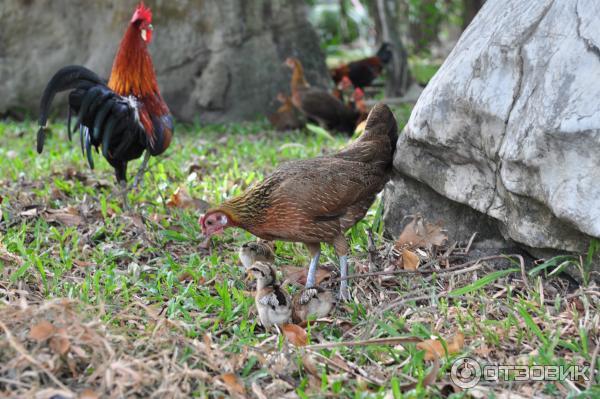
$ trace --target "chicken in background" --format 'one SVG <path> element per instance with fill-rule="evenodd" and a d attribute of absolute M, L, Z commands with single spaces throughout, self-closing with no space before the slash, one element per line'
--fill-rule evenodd
<path fill-rule="evenodd" d="M 93 169 L 92 147 L 102 147 L 102 154 L 115 170 L 116 178 L 123 191 L 123 202 L 127 205 L 127 165 L 129 161 L 140 158 L 145 152 L 142 165 L 134 181 L 134 188 L 138 184 L 143 175 L 150 155 L 155 156 L 162 154 L 170 145 L 173 132 L 173 120 L 159 90 L 151 57 L 147 48 L 152 39 L 152 11 L 141 2 L 135 10 L 116 54 L 108 83 L 86 67 L 74 65 L 63 67 L 52 77 L 44 91 L 41 101 L 39 123 L 40 127 L 37 137 L 37 150 L 39 154 L 43 151 L 49 109 L 56 93 L 70 89 L 69 98 L 67 133 L 71 140 L 71 115 L 77 115 L 75 129 L 79 128 L 82 151 L 86 154 L 89 165 Z"/>
<path fill-rule="evenodd" d="M 382 73 L 384 65 L 390 62 L 393 56 L 392 51 L 392 46 L 388 43 L 384 42 L 378 50 L 375 56 L 366 58 L 348 63 L 329 70 L 332 78 L 337 85 L 344 77 L 348 77 L 354 86 L 363 89 L 368 86 Z"/>
<path fill-rule="evenodd" d="M 240 261 L 247 271 L 256 261 L 271 263 L 275 262 L 275 257 L 273 243 L 265 240 L 260 240 L 256 242 L 249 242 L 245 243 L 240 247 L 239 254 Z"/>
<path fill-rule="evenodd" d="M 304 128 L 305 123 L 302 117 L 298 113 L 292 102 L 291 98 L 279 92 L 277 99 L 282 105 L 276 110 L 276 112 L 268 116 L 270 123 L 279 131 L 286 131 Z"/>
<path fill-rule="evenodd" d="M 267 329 L 273 326 L 278 326 L 288 322 L 291 316 L 291 299 L 288 293 L 277 283 L 276 272 L 272 265 L 268 263 L 257 261 L 247 271 L 257 279 L 256 287 L 255 302 L 261 324 Z"/>
<path fill-rule="evenodd" d="M 353 89 L 352 83 L 349 78 L 345 77 L 339 82 L 336 86 L 332 91 L 332 95 L 345 104 L 348 105 L 344 100 L 350 98 L 352 93 Z"/>
<path fill-rule="evenodd" d="M 292 301 L 292 319 L 294 323 L 299 324 L 307 321 L 309 317 L 322 318 L 328 315 L 333 308 L 335 299 L 331 291 L 318 287 L 314 287 L 310 288 L 306 288 L 298 292 L 294 297 Z"/>
<path fill-rule="evenodd" d="M 291 81 L 291 97 L 293 105 L 305 115 L 309 120 L 317 123 L 325 129 L 337 131 L 352 135 L 359 116 L 356 111 L 344 105 L 341 101 L 325 90 L 311 87 L 305 78 L 302 65 L 298 59 L 290 57 L 286 61 L 286 65 L 293 70 Z"/>
<path fill-rule="evenodd" d="M 261 182 L 252 185 L 242 194 L 208 210 L 199 220 L 204 234 L 209 237 L 221 233 L 227 227 L 240 227 L 265 240 L 279 240 L 305 243 L 312 257 L 307 277 L 307 287 L 315 286 L 317 269 L 321 251 L 321 242 L 333 245 L 340 260 L 341 278 L 340 299 L 349 299 L 348 282 L 342 278 L 347 277 L 347 258 L 349 246 L 344 233 L 362 219 L 389 178 L 397 137 L 397 123 L 392 111 L 385 105 L 378 103 L 368 115 L 365 133 L 336 154 L 309 159 L 292 161 L 283 164 Z"/>

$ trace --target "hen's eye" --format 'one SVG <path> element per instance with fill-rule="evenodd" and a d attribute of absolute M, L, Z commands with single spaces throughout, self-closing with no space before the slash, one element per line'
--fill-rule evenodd
<path fill-rule="evenodd" d="M 210 220 L 209 220 L 205 223 L 208 225 L 212 225 L 214 223 Z"/>

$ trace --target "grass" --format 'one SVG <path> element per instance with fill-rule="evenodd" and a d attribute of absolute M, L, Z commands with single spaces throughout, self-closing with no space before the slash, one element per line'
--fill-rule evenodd
<path fill-rule="evenodd" d="M 465 335 L 465 345 L 443 356 L 434 384 L 425 380 L 433 365 L 415 345 L 374 345 L 305 351 L 290 345 L 284 338 L 260 328 L 236 253 L 240 244 L 254 238 L 243 230 L 231 229 L 215 240 L 209 252 L 201 247 L 202 239 L 197 221 L 204 204 L 197 201 L 189 208 L 166 206 L 175 190 L 184 187 L 192 198 L 214 204 L 235 195 L 285 160 L 311 157 L 340 149 L 348 139 L 338 136 L 331 138 L 309 132 L 276 133 L 263 122 L 212 126 L 177 126 L 175 140 L 165 156 L 152 160 L 141 189 L 128 195 L 134 211 L 123 212 L 110 166 L 96 155 L 96 170 L 90 171 L 77 145 L 66 141 L 64 124 L 54 124 L 43 154 L 35 153 L 33 123 L 0 123 L 0 164 L 2 221 L 0 228 L 0 393 L 27 396 L 44 389 L 97 396 L 238 397 L 358 397 L 380 398 L 469 397 L 466 392 L 455 391 L 449 383 L 451 361 L 465 354 L 484 362 L 510 364 L 589 365 L 598 341 L 598 295 L 592 286 L 568 292 L 561 279 L 541 276 L 553 266 L 540 266 L 529 277 L 530 290 L 525 287 L 518 268 L 491 273 L 499 264 L 486 261 L 473 271 L 353 280 L 355 302 L 337 307 L 329 322 L 306 327 L 311 342 L 331 342 L 399 336 L 436 337 L 446 340 L 457 334 Z M 352 249 L 351 264 L 358 273 L 368 268 L 366 229 L 374 227 L 381 268 L 391 267 L 389 251 L 392 245 L 381 237 L 379 199 L 364 220 L 348 233 Z M 599 389 L 577 382 L 483 384 L 484 395 L 511 392 L 526 395 L 529 390 L 552 397 L 592 395 Z M 277 265 L 307 266 L 307 253 L 300 244 L 277 243 Z M 50 339 L 36 339 L 31 330 L 47 319 L 58 329 Z M 447 247 L 421 251 L 421 257 L 438 260 Z M 338 265 L 331 248 L 324 248 L 322 263 Z M 408 110 L 398 110 L 401 124 L 405 122 Z M 132 176 L 140 162 L 132 162 L 128 174 Z"/>

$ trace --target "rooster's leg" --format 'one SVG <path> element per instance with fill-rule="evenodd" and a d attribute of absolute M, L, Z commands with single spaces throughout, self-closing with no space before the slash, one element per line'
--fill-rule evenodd
<path fill-rule="evenodd" d="M 320 244 L 306 244 L 312 257 L 310 264 L 309 269 L 306 280 L 306 287 L 311 287 L 315 286 L 316 282 L 316 276 L 320 255 Z"/>
<path fill-rule="evenodd" d="M 131 188 L 136 189 L 138 185 L 143 177 L 143 173 L 144 175 L 149 160 L 150 154 L 150 153 L 147 149 L 144 153 L 144 157 L 142 163 L 139 170 L 134 179 L 133 187 Z"/>
<path fill-rule="evenodd" d="M 131 210 L 130 209 L 128 201 L 128 195 L 127 197 L 128 191 L 127 183 L 125 180 L 121 181 L 120 182 L 120 193 L 122 197 L 123 205 L 124 209 L 127 211 Z"/>

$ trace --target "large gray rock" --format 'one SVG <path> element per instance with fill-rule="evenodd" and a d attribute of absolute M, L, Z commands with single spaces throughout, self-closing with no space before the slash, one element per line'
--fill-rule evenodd
<path fill-rule="evenodd" d="M 595 0 L 489 0 L 462 36 L 455 48 L 422 94 L 398 142 L 394 165 L 397 176 L 385 193 L 387 233 L 398 235 L 402 216 L 410 210 L 401 198 L 419 194 L 418 185 L 424 185 L 438 193 L 440 202 L 456 202 L 488 217 L 482 226 L 476 217 L 467 218 L 472 229 L 488 229 L 487 219 L 495 220 L 503 236 L 532 249 L 551 249 L 577 252 L 586 250 L 592 237 L 600 237 L 600 22 L 600 3 Z M 466 239 L 470 233 L 457 231 L 457 240 Z M 449 220 L 461 219 L 460 214 L 451 213 Z M 400 195 L 398 185 L 411 192 Z M 433 205 L 429 203 L 422 206 L 424 212 Z M 419 183 L 407 185 L 405 179 Z"/>
<path fill-rule="evenodd" d="M 328 84 L 327 72 L 317 36 L 307 20 L 305 2 L 298 0 L 189 0 L 167 1 L 146 1 L 153 8 L 155 32 L 150 46 L 161 90 L 173 113 L 181 120 L 210 122 L 254 118 L 276 107 L 274 99 L 279 91 L 289 91 L 290 71 L 281 65 L 287 56 L 294 55 L 304 62 L 309 81 L 324 85 Z M 97 2 L 80 0 L 62 1 L 40 0 L 2 0 L 0 10 L 0 115 L 29 113 L 37 117 L 40 96 L 46 83 L 56 70 L 67 64 L 81 64 L 104 76 L 108 76 L 117 47 L 137 2 L 116 0 Z"/>

